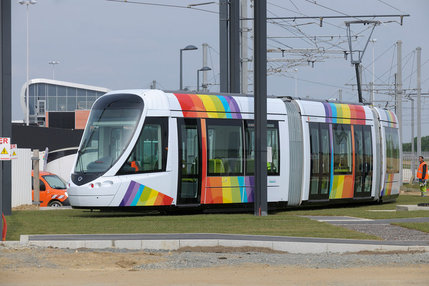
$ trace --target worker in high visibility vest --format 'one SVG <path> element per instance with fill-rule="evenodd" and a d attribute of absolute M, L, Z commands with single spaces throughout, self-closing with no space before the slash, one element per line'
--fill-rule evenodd
<path fill-rule="evenodd" d="M 419 180 L 421 195 L 421 196 L 425 196 L 426 190 L 427 192 L 426 187 L 427 181 L 429 177 L 428 172 L 428 168 L 426 163 L 424 160 L 423 156 L 419 156 L 419 160 L 420 164 L 417 173 L 417 177 Z"/>

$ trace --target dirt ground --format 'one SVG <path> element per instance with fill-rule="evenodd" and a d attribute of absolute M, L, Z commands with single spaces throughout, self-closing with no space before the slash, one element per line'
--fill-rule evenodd
<path fill-rule="evenodd" d="M 0 253 L 0 285 L 12 286 L 17 285 L 67 285 L 128 285 L 218 285 L 381 285 L 429 285 L 429 264 L 392 266 L 369 266 L 336 269 L 326 268 L 287 266 L 276 266 L 263 264 L 228 265 L 204 268 L 168 269 L 142 270 L 134 267 L 138 265 L 162 262 L 168 257 L 168 253 L 131 252 L 125 253 L 74 251 L 75 252 L 49 248 L 42 251 L 34 251 L 34 249 L 3 249 Z"/>

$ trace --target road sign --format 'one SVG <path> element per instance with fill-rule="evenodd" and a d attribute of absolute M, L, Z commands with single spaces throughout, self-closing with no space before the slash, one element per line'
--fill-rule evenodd
<path fill-rule="evenodd" d="M 10 138 L 4 137 L 0 137 L 0 160 L 10 160 Z"/>
<path fill-rule="evenodd" d="M 10 159 L 17 159 L 17 144 L 10 144 Z"/>

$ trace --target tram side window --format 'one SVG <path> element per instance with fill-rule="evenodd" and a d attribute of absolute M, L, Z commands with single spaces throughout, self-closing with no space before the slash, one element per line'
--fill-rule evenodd
<path fill-rule="evenodd" d="M 334 162 L 334 174 L 352 174 L 352 144 L 351 139 L 352 137 L 350 125 L 337 124 L 339 125 L 333 125 L 333 140 Z"/>
<path fill-rule="evenodd" d="M 128 174 L 150 172 L 154 172 L 165 171 L 167 152 L 167 118 L 146 118 L 144 125 L 139 138 L 132 152 L 125 163 L 119 171 L 119 174 Z"/>
<path fill-rule="evenodd" d="M 400 163 L 399 156 L 399 142 L 398 129 L 391 128 L 386 126 L 385 130 L 386 138 L 386 165 L 387 173 L 399 173 L 399 167 Z"/>
<path fill-rule="evenodd" d="M 208 175 L 243 175 L 243 142 L 242 122 L 237 120 L 208 120 L 207 122 L 208 158 Z"/>
<path fill-rule="evenodd" d="M 277 122 L 268 122 L 267 125 L 267 175 L 279 175 L 280 171 L 279 164 L 279 137 L 278 126 Z M 255 171 L 255 128 L 253 122 L 246 122 L 246 175 L 253 175 Z"/>

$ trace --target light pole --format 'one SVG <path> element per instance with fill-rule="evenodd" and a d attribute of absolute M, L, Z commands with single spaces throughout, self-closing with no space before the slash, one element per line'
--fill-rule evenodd
<path fill-rule="evenodd" d="M 374 99 L 375 80 L 375 44 L 377 40 L 375 39 L 371 39 L 372 47 L 372 82 L 370 94 L 370 101 L 371 105 L 373 105 Z"/>
<path fill-rule="evenodd" d="M 29 4 L 33 5 L 37 3 L 35 0 L 31 0 L 29 1 L 19 1 L 18 3 L 22 5 L 26 5 L 26 110 L 26 124 L 28 127 L 29 123 L 29 111 L 30 113 L 29 104 L 29 23 Z"/>
<path fill-rule="evenodd" d="M 182 52 L 184 51 L 195 50 L 199 49 L 195 46 L 193 45 L 189 45 L 182 49 L 180 49 L 180 90 L 183 90 L 183 78 L 182 61 Z"/>
<path fill-rule="evenodd" d="M 54 61 L 49 61 L 48 64 L 52 65 L 52 79 L 55 79 L 55 65 L 60 63 L 59 61 L 53 60 Z"/>
<path fill-rule="evenodd" d="M 199 72 L 202 71 L 209 71 L 212 69 L 209 67 L 206 66 L 202 67 L 203 68 L 197 70 L 197 90 L 199 93 Z"/>

